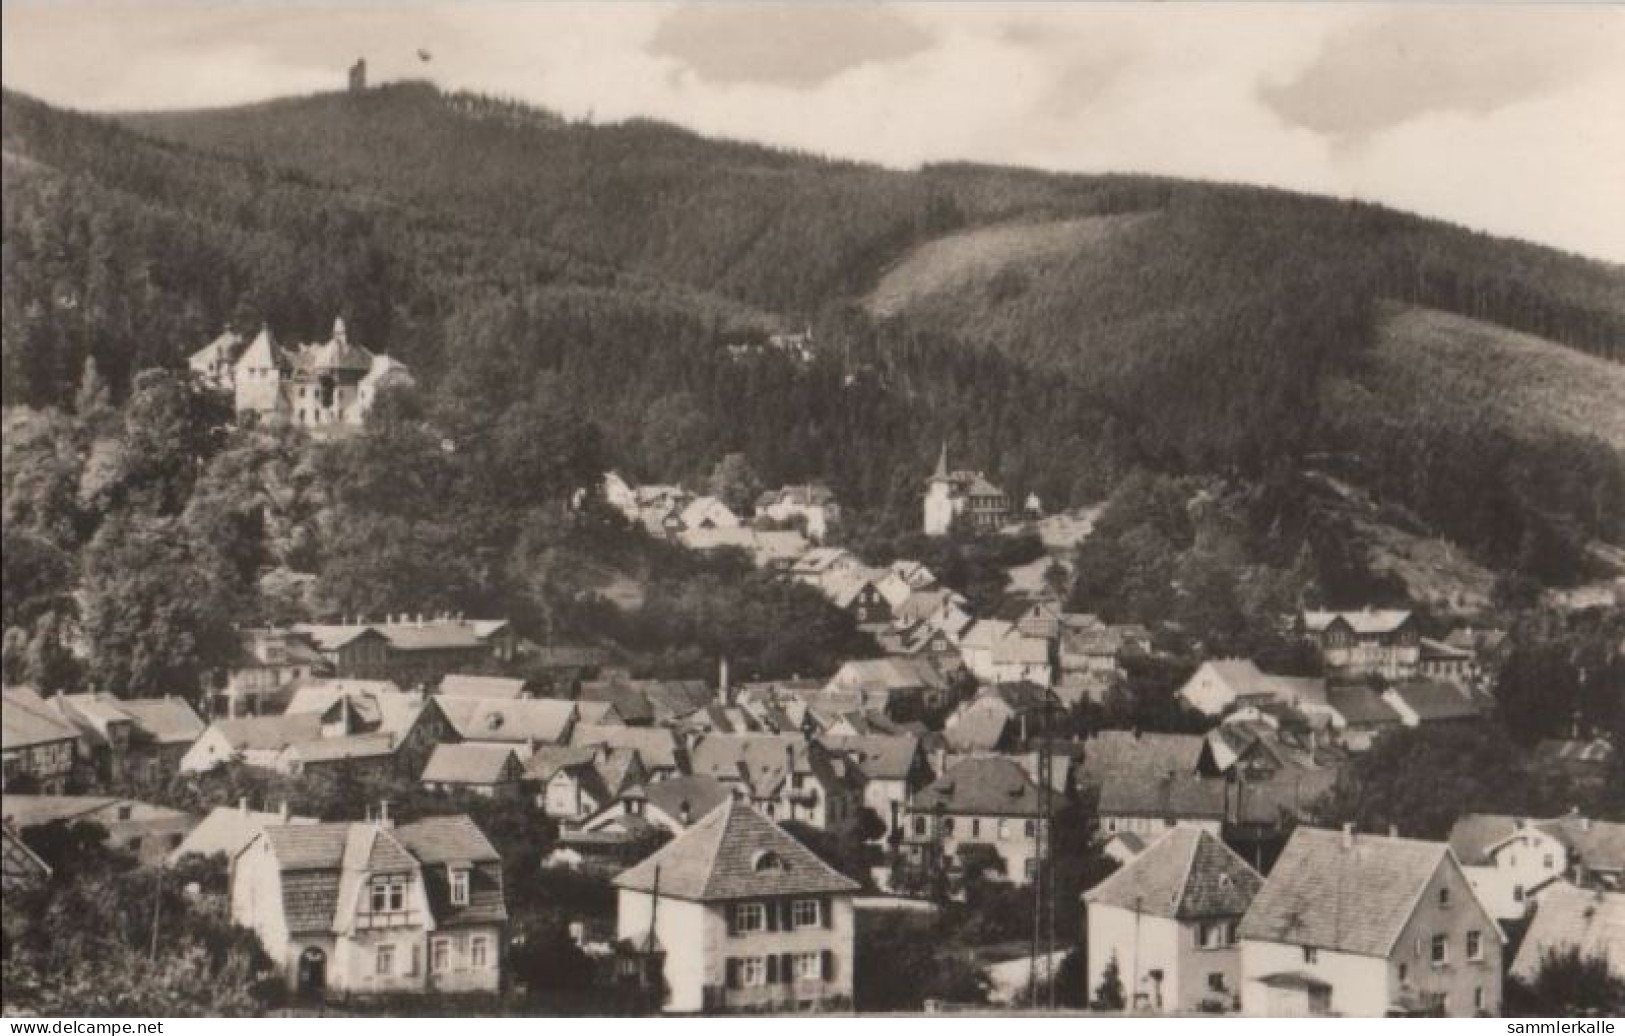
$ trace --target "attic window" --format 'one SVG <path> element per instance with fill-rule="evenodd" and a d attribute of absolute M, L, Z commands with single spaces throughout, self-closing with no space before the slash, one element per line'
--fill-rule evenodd
<path fill-rule="evenodd" d="M 752 862 L 753 870 L 757 873 L 784 872 L 787 867 L 782 857 L 776 852 L 769 850 L 764 850 L 756 853 Z"/>

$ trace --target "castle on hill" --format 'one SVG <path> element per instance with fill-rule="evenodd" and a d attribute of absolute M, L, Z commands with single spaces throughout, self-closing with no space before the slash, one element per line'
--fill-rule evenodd
<path fill-rule="evenodd" d="M 263 421 L 282 421 L 305 427 L 361 425 L 379 394 L 386 387 L 413 383 L 408 366 L 382 353 L 375 353 L 348 340 L 343 320 L 336 319 L 329 341 L 284 348 L 276 343 L 267 327 L 249 341 L 229 329 L 189 358 L 188 366 L 208 387 L 232 393 L 238 418 L 251 413 Z"/>

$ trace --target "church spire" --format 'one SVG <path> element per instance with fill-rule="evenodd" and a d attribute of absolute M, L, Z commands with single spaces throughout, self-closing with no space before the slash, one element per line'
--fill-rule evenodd
<path fill-rule="evenodd" d="M 941 446 L 936 467 L 932 477 L 932 481 L 941 480 L 946 481 L 948 478 L 948 473 L 946 447 L 946 440 L 944 440 Z"/>

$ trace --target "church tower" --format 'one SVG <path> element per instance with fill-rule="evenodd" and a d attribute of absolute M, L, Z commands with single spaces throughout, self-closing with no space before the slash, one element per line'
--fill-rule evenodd
<path fill-rule="evenodd" d="M 936 468 L 928 481 L 924 501 L 923 530 L 926 535 L 937 536 L 947 535 L 955 513 L 953 494 L 954 486 L 948 470 L 946 455 L 946 441 L 941 448 Z"/>

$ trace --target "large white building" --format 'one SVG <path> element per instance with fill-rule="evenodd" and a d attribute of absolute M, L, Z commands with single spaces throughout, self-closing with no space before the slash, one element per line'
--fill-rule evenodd
<path fill-rule="evenodd" d="M 1340 1015 L 1354 1017 L 1433 1014 L 1457 1018 L 1499 1014 L 1501 1006 L 1503 938 L 1499 926 L 1476 897 L 1456 857 L 1444 843 L 1298 827 L 1240 923 L 1243 1012 L 1268 1017 Z"/>
<path fill-rule="evenodd" d="M 1236 928 L 1262 884 L 1262 878 L 1216 836 L 1198 828 L 1176 827 L 1157 837 L 1147 848 L 1085 895 L 1087 946 L 1086 990 L 1091 996 L 1100 987 L 1108 967 L 1115 961 L 1127 1007 L 1158 1012 L 1233 1011 L 1240 1005 L 1241 967 Z"/>
<path fill-rule="evenodd" d="M 306 427 L 360 425 L 384 388 L 413 383 L 409 369 L 402 362 L 349 341 L 342 318 L 336 320 L 329 340 L 285 349 L 275 343 L 268 328 L 263 328 L 248 342 L 234 332 L 225 332 L 189 358 L 188 367 L 208 386 L 232 393 L 237 415 L 255 414 L 260 420 L 275 420 Z"/>
<path fill-rule="evenodd" d="M 615 879 L 618 890 L 617 936 L 623 947 L 648 959 L 661 973 L 665 989 L 664 1009 L 671 1012 L 849 1009 L 853 990 L 854 916 L 852 898 L 859 885 L 829 867 L 802 844 L 746 804 L 731 799 L 694 824 L 680 837 Z"/>
<path fill-rule="evenodd" d="M 1004 491 L 990 482 L 982 472 L 965 470 L 950 471 L 947 464 L 946 445 L 939 456 L 936 468 L 928 481 L 923 506 L 923 531 L 928 535 L 937 536 L 946 535 L 955 519 L 962 518 L 980 530 L 995 530 L 1005 524 L 1010 516 L 1009 498 Z"/>

